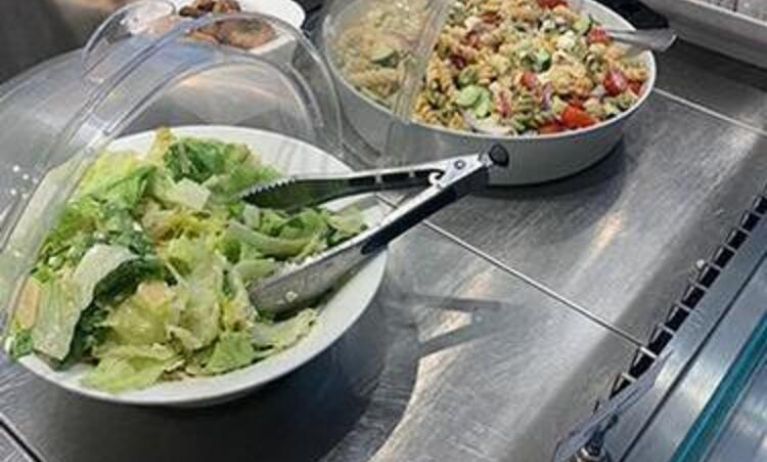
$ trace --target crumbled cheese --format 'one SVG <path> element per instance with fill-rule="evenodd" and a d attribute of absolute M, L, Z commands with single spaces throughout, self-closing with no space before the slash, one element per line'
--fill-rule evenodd
<path fill-rule="evenodd" d="M 557 48 L 561 50 L 570 50 L 575 46 L 576 42 L 576 38 L 572 31 L 568 31 L 568 32 L 559 37 L 556 44 Z"/>

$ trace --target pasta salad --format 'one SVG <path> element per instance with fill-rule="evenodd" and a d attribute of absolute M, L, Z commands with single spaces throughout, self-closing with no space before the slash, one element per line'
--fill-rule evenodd
<path fill-rule="evenodd" d="M 548 134 L 584 128 L 616 116 L 632 107 L 638 101 L 650 74 L 642 60 L 628 54 L 626 48 L 613 42 L 607 33 L 595 19 L 570 7 L 566 0 L 456 0 L 450 9 L 444 28 L 440 31 L 426 67 L 412 110 L 414 120 L 430 125 L 465 131 L 478 130 L 507 135 Z M 421 33 L 425 12 L 404 8 L 396 2 L 377 2 L 355 24 L 342 32 L 336 43 L 336 61 L 344 75 L 355 88 L 385 107 L 393 108 L 402 87 L 407 68 L 414 63 L 413 51 Z"/>

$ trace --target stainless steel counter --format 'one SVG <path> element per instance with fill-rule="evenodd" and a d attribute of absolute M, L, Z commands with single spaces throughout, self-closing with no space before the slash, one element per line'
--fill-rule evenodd
<path fill-rule="evenodd" d="M 20 447 L 14 436 L 4 429 L 0 427 L 0 461 L 7 462 L 33 462 L 32 457 Z"/>
<path fill-rule="evenodd" d="M 264 460 L 392 461 L 549 461 L 556 441 L 576 422 L 589 414 L 596 400 L 606 396 L 614 375 L 626 368 L 635 350 L 683 288 L 697 258 L 708 257 L 738 215 L 764 184 L 766 167 L 767 74 L 690 45 L 682 44 L 661 59 L 659 89 L 630 125 L 624 142 L 610 158 L 580 175 L 547 185 L 491 191 L 453 206 L 433 219 L 434 230 L 424 226 L 394 244 L 386 281 L 373 306 L 341 341 L 306 367 L 244 399 L 210 408 L 194 410 L 148 409 L 115 406 L 83 399 L 44 383 L 4 358 L 0 361 L 0 456 L 15 460 L 71 461 Z M 350 132 L 349 145 L 357 151 L 366 149 Z"/>

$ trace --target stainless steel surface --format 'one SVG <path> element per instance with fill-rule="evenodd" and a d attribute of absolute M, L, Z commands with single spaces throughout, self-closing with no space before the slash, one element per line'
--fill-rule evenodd
<path fill-rule="evenodd" d="M 763 184 L 767 160 L 767 138 L 696 110 L 657 93 L 629 125 L 624 141 L 610 157 L 589 170 L 565 180 L 536 187 L 499 189 L 479 197 L 470 197 L 438 214 L 433 221 L 471 245 L 494 256 L 515 270 L 554 290 L 563 297 L 637 339 L 644 339 L 682 287 L 696 260 L 709 254 L 722 238 L 725 230 Z"/>
<path fill-rule="evenodd" d="M 606 29 L 609 35 L 618 42 L 629 44 L 643 49 L 647 49 L 659 52 L 666 52 L 673 44 L 676 41 L 677 37 L 673 30 L 668 28 L 661 29 L 626 30 L 612 29 Z"/>
<path fill-rule="evenodd" d="M 653 412 L 649 424 L 645 424 L 638 440 L 629 446 L 629 452 L 624 457 L 625 462 L 662 461 L 671 460 L 704 408 L 709 402 L 729 371 L 729 366 L 735 362 L 754 329 L 767 314 L 767 306 L 763 303 L 767 298 L 767 264 L 763 263 L 731 306 L 720 304 L 706 306 L 704 310 L 693 312 L 696 317 L 690 325 L 683 325 L 676 337 L 669 346 L 674 352 L 669 360 L 669 364 L 652 392 L 646 397 L 646 401 L 656 401 L 662 398 L 662 406 Z M 696 344 L 702 340 L 697 333 L 708 326 L 718 324 L 717 328 L 699 351 Z M 759 261 L 763 259 L 767 232 L 767 227 L 762 226 L 757 249 Z M 613 441 L 612 448 L 624 446 L 630 438 Z M 630 428 L 636 420 L 630 415 L 627 423 Z M 679 372 L 684 374 L 678 382 L 673 380 Z M 635 415 L 647 407 L 640 406 Z M 618 454 L 624 454 L 625 450 L 619 449 Z M 762 435 L 767 428 L 761 428 Z"/>
<path fill-rule="evenodd" d="M 754 462 L 767 460 L 767 361 L 752 379 L 750 387 L 740 401 L 723 432 L 706 457 L 706 462 L 729 462 L 733 461 Z"/>
<path fill-rule="evenodd" d="M 33 459 L 19 445 L 12 435 L 7 432 L 4 428 L 0 428 L 0 461 L 5 462 L 33 462 Z"/>
<path fill-rule="evenodd" d="M 280 313 L 308 305 L 337 285 L 340 280 L 365 261 L 385 249 L 389 243 L 439 210 L 472 192 L 483 189 L 487 186 L 490 169 L 508 167 L 508 154 L 501 146 L 495 146 L 490 152 L 454 158 L 426 166 L 419 171 L 432 173 L 428 178 L 429 187 L 422 191 L 388 214 L 379 223 L 331 249 L 307 260 L 299 265 L 289 267 L 284 271 L 260 281 L 249 288 L 251 302 L 262 311 Z M 380 184 L 380 171 L 374 171 L 355 178 L 371 180 Z M 284 188 L 301 188 L 300 183 L 288 183 Z M 249 195 L 250 199 L 257 199 L 259 192 Z M 245 225 L 234 224 L 233 231 Z M 400 176 L 416 172 L 412 169 L 409 173 L 399 172 Z M 356 192 L 357 188 L 345 190 L 349 192 Z M 245 240 L 249 231 L 245 230 Z M 347 175 L 335 177 L 340 179 Z"/>
<path fill-rule="evenodd" d="M 717 278 L 705 285 L 696 281 L 696 289 L 700 294 L 695 302 L 685 294 L 680 303 L 689 307 L 690 313 L 683 323 L 670 331 L 672 335 L 662 354 L 668 354 L 668 361 L 655 385 L 634 408 L 629 410 L 612 430 L 607 442 L 612 453 L 622 456 L 627 453 L 632 457 L 638 457 L 635 447 L 642 447 L 651 453 L 657 450 L 660 457 L 674 450 L 683 438 L 696 414 L 708 401 L 713 390 L 733 363 L 732 359 L 758 325 L 760 314 L 765 312 L 764 301 L 758 297 L 766 292 L 762 286 L 766 273 L 764 259 L 767 252 L 767 225 L 762 218 L 751 232 L 740 227 L 740 235 L 749 236 L 739 244 L 725 238 L 731 255 L 726 264 L 716 258 L 718 267 L 725 266 Z M 709 369 L 710 375 L 701 382 L 700 369 Z M 654 428 L 650 436 L 645 435 L 648 428 Z M 678 400 L 683 395 L 688 401 Z M 675 405 L 667 406 L 675 401 Z M 764 266 L 757 272 L 760 265 Z"/>
<path fill-rule="evenodd" d="M 682 41 L 680 41 L 666 53 L 658 55 L 658 74 L 657 87 L 676 97 L 680 97 L 706 108 L 715 114 L 744 124 L 767 133 L 767 71 L 726 57 Z"/>
<path fill-rule="evenodd" d="M 289 377 L 237 402 L 201 410 L 155 410 L 112 405 L 84 399 L 49 385 L 3 359 L 0 378 L 0 412 L 47 461 L 240 460 L 254 455 L 263 460 L 314 460 L 321 457 L 331 461 L 390 460 L 497 460 L 540 461 L 549 459 L 557 439 L 592 408 L 596 398 L 603 396 L 616 366 L 627 362 L 634 346 L 453 245 L 428 229 L 419 226 L 392 247 L 390 271 L 376 302 L 346 336 L 329 351 Z"/>
<path fill-rule="evenodd" d="M 393 460 L 495 461 L 506 460 L 538 462 L 549 459 L 557 439 L 588 414 L 617 371 L 625 369 L 636 345 L 679 293 L 695 260 L 709 255 L 729 225 L 763 183 L 767 148 L 763 132 L 767 118 L 767 73 L 686 44 L 679 44 L 660 57 L 660 87 L 666 91 L 656 95 L 628 128 L 626 140 L 613 156 L 579 176 L 538 187 L 501 190 L 447 210 L 436 222 L 466 240 L 461 245 L 483 249 L 512 270 L 507 273 L 421 226 L 396 245 L 394 265 L 376 302 L 346 336 L 318 359 L 281 381 L 237 402 L 202 410 L 153 410 L 109 405 L 82 399 L 46 384 L 3 358 L 0 363 L 0 416 L 44 461 L 233 460 L 256 457 L 266 460 L 388 461 Z M 12 49 L 25 60 L 3 60 L 3 78 L 72 44 L 71 32 L 59 32 L 40 19 L 31 28 L 15 15 L 6 13 L 0 32 L 12 31 L 33 49 Z M 88 1 L 60 0 L 53 2 L 4 0 L 4 4 L 37 12 L 46 11 L 72 30 L 87 31 L 93 19 Z M 52 47 L 28 38 L 57 32 Z M 360 154 L 372 155 L 349 130 L 349 141 Z M 64 3 L 81 13 L 62 13 Z"/>

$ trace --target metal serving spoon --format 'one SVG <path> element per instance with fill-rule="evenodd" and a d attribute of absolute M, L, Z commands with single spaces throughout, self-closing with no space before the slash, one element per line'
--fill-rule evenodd
<path fill-rule="evenodd" d="M 605 32 L 613 39 L 618 42 L 632 45 L 643 49 L 661 52 L 668 50 L 675 41 L 677 37 L 676 33 L 671 28 L 659 28 L 655 29 L 631 30 L 605 29 Z"/>

